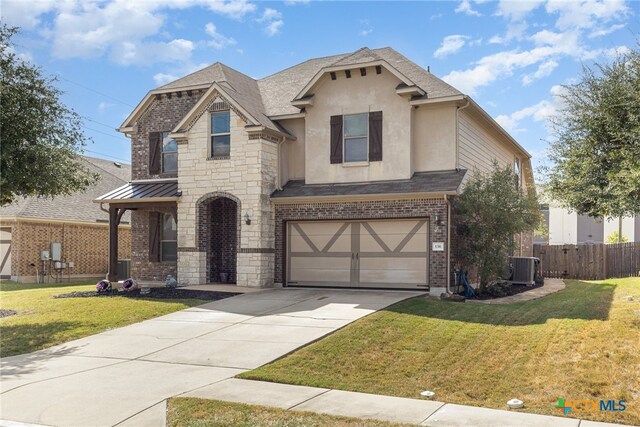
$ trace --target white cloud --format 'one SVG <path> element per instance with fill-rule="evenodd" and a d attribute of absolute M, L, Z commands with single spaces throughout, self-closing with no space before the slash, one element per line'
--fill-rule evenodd
<path fill-rule="evenodd" d="M 161 86 L 170 82 L 178 79 L 180 77 L 173 74 L 163 73 L 156 73 L 153 77 L 154 81 L 156 85 Z"/>
<path fill-rule="evenodd" d="M 52 27 L 41 29 L 52 41 L 52 55 L 57 58 L 98 57 L 105 55 L 118 64 L 138 64 L 152 62 L 188 60 L 193 49 L 193 42 L 181 39 L 171 40 L 163 30 L 168 15 L 166 10 L 184 9 L 192 7 L 205 8 L 219 15 L 238 20 L 255 11 L 258 6 L 246 0 L 165 0 L 143 1 L 117 0 L 95 2 L 78 0 L 54 1 L 46 0 L 24 1 L 6 0 L 3 4 L 3 15 L 13 16 L 22 13 L 22 24 L 35 26 L 45 12 L 55 14 Z M 230 38 L 214 40 L 215 46 L 230 44 Z M 160 36 L 171 41 L 149 41 L 150 37 Z M 162 51 L 163 47 L 169 52 L 177 54 L 176 58 L 169 58 Z M 153 55 L 147 54 L 148 49 Z"/>
<path fill-rule="evenodd" d="M 228 46 L 234 45 L 237 43 L 235 39 L 223 35 L 218 32 L 216 26 L 210 22 L 205 25 L 205 31 L 212 39 L 207 44 L 217 50 L 223 49 Z"/>
<path fill-rule="evenodd" d="M 549 76 L 559 65 L 555 60 L 549 60 L 539 65 L 538 69 L 533 73 L 528 74 L 523 77 L 522 81 L 525 86 L 529 85 L 536 80 Z"/>
<path fill-rule="evenodd" d="M 456 13 L 464 13 L 470 16 L 481 16 L 483 15 L 479 12 L 473 9 L 471 4 L 471 0 L 461 0 L 459 4 L 455 10 Z"/>
<path fill-rule="evenodd" d="M 522 20 L 531 12 L 544 3 L 544 0 L 529 0 L 523 1 L 501 0 L 498 4 L 496 15 L 503 16 L 512 21 L 518 21 Z"/>
<path fill-rule="evenodd" d="M 449 55 L 456 53 L 464 46 L 466 42 L 470 37 L 462 35 L 449 35 L 444 38 L 442 42 L 440 47 L 434 52 L 433 56 L 437 58 L 443 58 Z"/>
<path fill-rule="evenodd" d="M 300 4 L 309 4 L 310 2 L 310 0 L 285 0 L 284 3 L 284 4 L 288 6 L 292 6 Z"/>
<path fill-rule="evenodd" d="M 617 25 L 612 25 L 594 30 L 588 37 L 590 38 L 594 38 L 603 36 L 607 35 L 624 28 L 627 26 L 623 24 L 615 24 Z"/>
<path fill-rule="evenodd" d="M 273 36 L 280 32 L 281 28 L 284 26 L 284 22 L 282 19 L 282 14 L 278 11 L 274 9 L 270 8 L 266 8 L 263 13 L 263 14 L 257 21 L 261 23 L 266 23 L 265 29 L 265 33 L 269 36 Z"/>
<path fill-rule="evenodd" d="M 195 47 L 194 43 L 188 40 L 182 39 L 175 39 L 167 43 L 163 42 L 123 42 L 114 46 L 110 54 L 110 59 L 115 63 L 122 65 L 131 65 L 135 64 L 146 65 L 165 62 L 174 62 L 181 63 L 189 60 Z"/>
<path fill-rule="evenodd" d="M 367 30 L 362 30 L 358 33 L 362 36 L 366 36 L 373 32 L 373 30 L 371 29 L 365 29 Z"/>
<path fill-rule="evenodd" d="M 204 68 L 211 64 L 205 63 L 196 64 L 188 63 L 180 67 L 174 69 L 169 72 L 162 72 L 156 73 L 153 77 L 154 81 L 158 86 L 163 85 L 194 72 Z"/>
<path fill-rule="evenodd" d="M 559 15 L 556 25 L 559 30 L 566 30 L 572 28 L 592 28 L 599 23 L 607 22 L 624 17 L 630 12 L 623 0 L 585 0 L 579 1 L 549 0 L 546 5 L 546 11 L 549 13 L 555 13 Z"/>
<path fill-rule="evenodd" d="M 7 24 L 12 26 L 16 26 L 27 29 L 35 29 L 40 23 L 40 18 L 42 14 L 47 13 L 55 9 L 56 5 L 56 0 L 35 0 L 31 1 L 19 0 L 3 0 L 1 8 L 2 21 Z"/>
<path fill-rule="evenodd" d="M 517 111 L 509 115 L 500 115 L 494 118 L 503 128 L 509 132 L 514 133 L 525 131 L 525 129 L 519 128 L 520 122 L 525 119 L 530 118 L 537 122 L 546 120 L 547 118 L 555 113 L 556 109 L 555 105 L 551 102 L 544 100 L 536 104 Z"/>
<path fill-rule="evenodd" d="M 113 107 L 115 104 L 107 102 L 100 102 L 98 105 L 98 110 L 100 113 L 104 113 L 107 110 Z"/>

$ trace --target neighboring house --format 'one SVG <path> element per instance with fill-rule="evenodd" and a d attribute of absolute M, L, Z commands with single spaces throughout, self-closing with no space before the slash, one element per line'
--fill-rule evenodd
<path fill-rule="evenodd" d="M 22 198 L 10 205 L 0 208 L 0 257 L 2 278 L 25 283 L 37 282 L 36 274 L 45 273 L 44 281 L 65 280 L 86 280 L 105 277 L 108 265 L 108 213 L 101 209 L 100 205 L 93 203 L 93 199 L 111 189 L 130 181 L 131 169 L 129 165 L 88 157 L 83 157 L 84 162 L 89 170 L 100 175 L 100 181 L 83 192 L 52 198 L 38 198 L 34 197 Z M 120 248 L 119 259 L 129 259 L 131 255 L 130 246 L 130 226 L 124 223 L 130 221 L 128 216 L 123 218 L 123 224 L 119 228 Z M 56 243 L 60 243 L 59 264 L 53 259 L 44 261 L 40 259 L 42 251 L 49 251 L 50 258 L 58 258 Z"/>
<path fill-rule="evenodd" d="M 579 215 L 575 212 L 571 212 L 567 209 L 555 206 L 551 204 L 540 210 L 541 211 L 547 224 L 548 234 L 548 238 L 545 239 L 536 237 L 534 243 L 557 245 L 570 244 L 604 243 L 611 234 L 619 231 L 619 222 L 618 218 L 603 220 L 603 218 L 594 218 L 584 215 Z M 640 216 L 623 218 L 622 223 L 622 235 L 630 241 L 640 241 Z"/>
<path fill-rule="evenodd" d="M 390 48 L 372 50 L 364 48 L 352 53 L 312 59 L 257 81 L 219 62 L 149 92 L 118 130 L 132 138 L 132 182 L 95 200 L 109 204 L 114 227 L 121 212 L 132 208 L 132 276 L 140 280 L 162 280 L 168 274 L 177 275 L 179 283 L 188 284 L 228 281 L 244 286 L 265 287 L 276 284 L 293 285 L 401 288 L 446 288 L 457 260 L 450 233 L 450 199 L 458 194 L 472 170 L 490 171 L 494 158 L 501 165 L 514 165 L 524 186 L 534 185 L 529 154 L 471 99 Z M 518 253 L 531 254 L 531 234 L 518 236 Z M 116 279 L 115 259 L 112 255 L 111 279 Z"/>

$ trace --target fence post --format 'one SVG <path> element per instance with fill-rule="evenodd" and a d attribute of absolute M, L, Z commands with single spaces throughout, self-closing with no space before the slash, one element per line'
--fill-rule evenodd
<path fill-rule="evenodd" d="M 607 279 L 608 277 L 608 256 L 607 243 L 603 244 L 603 271 L 604 275 L 603 279 Z"/>

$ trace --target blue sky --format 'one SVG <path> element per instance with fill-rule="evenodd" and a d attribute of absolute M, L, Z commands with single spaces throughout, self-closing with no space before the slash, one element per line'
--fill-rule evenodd
<path fill-rule="evenodd" d="M 242 0 L 117 0 L 101 1 L 65 0 L 2 0 L 2 22 L 21 27 L 23 32 L 15 39 L 17 54 L 41 67 L 46 74 L 60 76 L 58 86 L 65 91 L 64 102 L 85 118 L 84 131 L 92 140 L 86 148 L 88 155 L 126 161 L 130 159 L 129 140 L 114 130 L 149 90 L 217 61 L 222 62 L 255 78 L 263 77 L 310 58 L 348 52 L 366 46 L 370 48 L 390 46 L 471 96 L 523 145 L 534 157 L 534 166 L 543 162 L 548 135 L 544 119 L 558 107 L 556 96 L 564 84 L 571 83 L 579 75 L 582 65 L 609 61 L 617 51 L 635 46 L 640 29 L 640 3 L 631 1 L 499 1 L 473 0 L 430 2 L 351 2 L 297 1 L 269 2 Z"/>

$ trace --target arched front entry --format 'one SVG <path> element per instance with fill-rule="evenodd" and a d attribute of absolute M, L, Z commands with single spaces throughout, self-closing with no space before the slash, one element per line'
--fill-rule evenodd
<path fill-rule="evenodd" d="M 240 204 L 238 199 L 226 193 L 212 193 L 200 199 L 198 203 L 198 219 L 197 230 L 199 251 L 206 252 L 206 277 L 208 283 L 236 283 L 237 277 L 237 255 L 240 238 Z"/>

